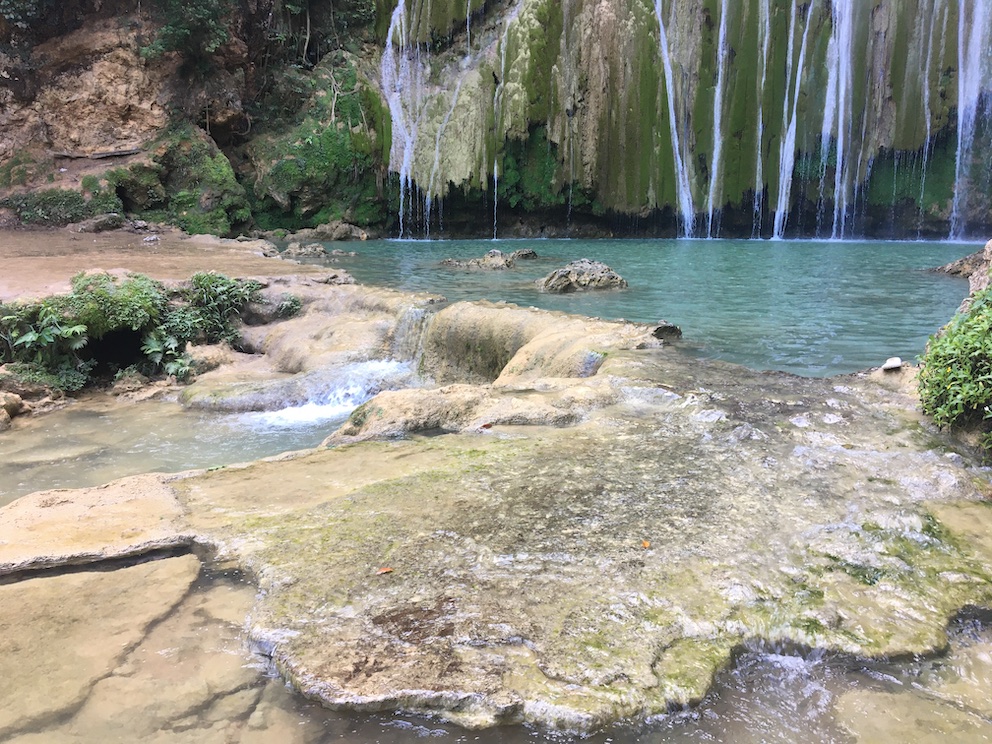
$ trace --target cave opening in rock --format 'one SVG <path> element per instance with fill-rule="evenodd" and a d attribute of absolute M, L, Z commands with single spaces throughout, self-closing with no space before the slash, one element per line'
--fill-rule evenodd
<path fill-rule="evenodd" d="M 91 338 L 80 354 L 84 361 L 94 362 L 93 377 L 110 377 L 120 370 L 148 361 L 142 351 L 142 333 L 128 328 L 111 330 L 99 338 Z"/>

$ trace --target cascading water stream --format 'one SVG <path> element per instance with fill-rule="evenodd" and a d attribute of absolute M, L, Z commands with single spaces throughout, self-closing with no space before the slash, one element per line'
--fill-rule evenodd
<path fill-rule="evenodd" d="M 833 214 L 831 233 L 832 239 L 844 238 L 849 209 L 848 192 L 851 186 L 849 147 L 851 140 L 853 81 L 854 0 L 834 0 L 831 6 L 831 32 L 827 54 L 828 82 L 823 126 L 821 132 L 821 203 L 823 199 L 823 184 L 832 145 L 835 163 L 834 172 Z"/>
<path fill-rule="evenodd" d="M 761 233 L 763 208 L 765 189 L 763 167 L 763 149 L 764 127 L 763 109 L 772 29 L 771 25 L 770 0 L 761 0 L 759 8 L 760 53 L 760 80 L 758 90 L 758 103 L 757 107 L 755 181 L 753 208 L 752 238 L 759 237 Z"/>
<path fill-rule="evenodd" d="M 727 42 L 728 0 L 721 0 L 719 34 L 717 52 L 717 77 L 713 108 L 713 149 L 709 172 L 710 181 L 707 204 L 707 238 L 714 238 L 714 213 L 720 185 L 722 181 L 721 177 L 723 136 L 722 125 L 726 68 L 728 64 L 729 50 Z"/>
<path fill-rule="evenodd" d="M 692 237 L 695 230 L 695 210 L 691 190 L 691 179 L 688 171 L 687 158 L 683 158 L 683 147 L 680 135 L 680 128 L 675 109 L 675 83 L 667 32 L 662 12 L 661 0 L 655 0 L 654 5 L 656 18 L 659 25 L 659 50 L 663 65 L 670 133 L 676 172 L 676 188 L 682 237 Z"/>
<path fill-rule="evenodd" d="M 380 67 L 381 84 L 389 106 L 392 128 L 392 140 L 390 152 L 390 170 L 398 172 L 400 181 L 399 236 L 404 237 L 407 205 L 413 186 L 412 170 L 419 126 L 424 110 L 423 82 L 425 70 L 419 47 L 411 39 L 404 0 L 399 0 L 392 14 Z"/>
<path fill-rule="evenodd" d="M 503 101 L 507 76 L 509 72 L 507 60 L 507 52 L 510 30 L 517 18 L 523 5 L 523 0 L 519 0 L 505 20 L 503 31 L 499 41 L 500 75 L 494 90 L 493 99 L 493 119 L 496 136 L 494 140 L 498 143 L 506 131 L 504 119 Z M 498 193 L 499 166 L 498 145 L 493 157 L 493 240 L 497 239 Z"/>
<path fill-rule="evenodd" d="M 453 93 L 450 106 L 436 132 L 434 156 L 431 173 L 428 182 L 425 199 L 425 229 L 426 237 L 430 239 L 430 225 L 435 193 L 441 193 L 443 185 L 439 182 L 440 174 L 441 154 L 443 137 L 453 114 L 458 101 L 464 78 L 458 80 Z"/>
<path fill-rule="evenodd" d="M 974 0 L 973 4 L 962 2 L 958 19 L 958 113 L 957 146 L 955 166 L 955 187 L 952 207 L 950 237 L 957 240 L 963 237 L 966 225 L 966 217 L 964 213 L 968 203 L 968 182 L 983 82 L 988 84 L 992 71 L 992 34 L 989 27 L 992 14 L 989 0 Z M 971 7 L 971 14 L 965 12 L 966 5 Z"/>
<path fill-rule="evenodd" d="M 779 184 L 774 221 L 773 237 L 780 240 L 783 236 L 789 210 L 793 172 L 795 165 L 798 104 L 800 95 L 812 15 L 816 2 L 812 0 L 808 5 L 798 59 L 793 69 L 797 16 L 798 6 L 792 3 L 787 52 L 788 66 L 786 72 L 786 97 L 783 103 L 783 130 L 785 134 L 780 143 L 779 158 Z M 791 105 L 789 98 L 791 92 Z"/>
<path fill-rule="evenodd" d="M 935 66 L 934 60 L 935 32 L 939 21 L 940 29 L 940 40 L 939 49 L 936 59 L 943 60 L 946 49 L 946 36 L 948 20 L 948 9 L 943 0 L 934 0 L 928 33 L 927 52 L 923 68 L 920 72 L 922 81 L 923 95 L 923 107 L 925 130 L 925 139 L 922 154 L 922 164 L 920 188 L 920 205 L 925 204 L 926 182 L 930 156 L 933 150 L 931 116 L 931 90 L 932 80 L 931 76 Z"/>

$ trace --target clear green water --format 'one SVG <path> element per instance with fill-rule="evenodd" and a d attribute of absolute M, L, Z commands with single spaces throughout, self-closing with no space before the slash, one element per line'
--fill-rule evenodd
<path fill-rule="evenodd" d="M 470 240 L 462 241 L 375 241 L 349 246 L 360 255 L 333 259 L 362 283 L 443 294 L 450 300 L 487 299 L 612 319 L 620 318 L 649 323 L 664 319 L 683 327 L 686 347 L 701 355 L 739 363 L 757 369 L 772 369 L 810 376 L 827 376 L 878 366 L 892 355 L 913 361 L 922 351 L 928 337 L 951 317 L 967 292 L 967 281 L 925 271 L 976 251 L 979 243 L 907 242 L 693 240 Z M 556 295 L 537 292 L 535 281 L 568 261 L 584 257 L 605 262 L 630 282 L 628 290 Z M 536 250 L 541 259 L 520 262 L 510 271 L 459 270 L 439 266 L 444 257 L 464 259 L 480 256 L 494 248 L 509 252 L 526 247 Z"/>

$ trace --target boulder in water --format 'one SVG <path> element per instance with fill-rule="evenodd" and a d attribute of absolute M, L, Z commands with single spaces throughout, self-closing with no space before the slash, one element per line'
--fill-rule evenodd
<path fill-rule="evenodd" d="M 625 280 L 609 267 L 600 262 L 584 258 L 569 263 L 564 267 L 555 270 L 538 282 L 540 290 L 551 293 L 569 293 L 582 290 L 599 289 L 618 289 L 627 288 L 628 284 Z"/>
<path fill-rule="evenodd" d="M 483 257 L 461 260 L 450 258 L 444 259 L 440 264 L 445 267 L 469 269 L 502 270 L 513 268 L 514 264 L 513 257 L 497 249 L 489 250 Z"/>

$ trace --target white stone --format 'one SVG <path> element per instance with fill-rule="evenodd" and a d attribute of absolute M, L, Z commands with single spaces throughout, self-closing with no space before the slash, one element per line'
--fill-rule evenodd
<path fill-rule="evenodd" d="M 900 357 L 889 357 L 881 367 L 882 371 L 891 371 L 901 369 L 903 362 Z"/>

